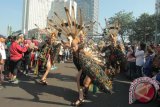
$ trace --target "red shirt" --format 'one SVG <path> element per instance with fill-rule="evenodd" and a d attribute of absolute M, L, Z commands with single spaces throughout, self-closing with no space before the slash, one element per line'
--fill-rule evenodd
<path fill-rule="evenodd" d="M 10 60 L 18 61 L 18 60 L 22 59 L 23 55 L 23 53 L 27 51 L 28 47 L 24 47 L 20 46 L 17 42 L 13 42 L 10 47 Z"/>

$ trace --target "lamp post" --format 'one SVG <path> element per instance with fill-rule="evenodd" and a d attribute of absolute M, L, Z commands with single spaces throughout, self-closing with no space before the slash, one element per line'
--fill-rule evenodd
<path fill-rule="evenodd" d="M 37 31 L 38 35 L 38 38 L 36 39 L 40 40 L 40 32 L 39 34 L 40 29 L 38 25 L 36 23 L 35 25 L 38 29 L 38 33 Z"/>

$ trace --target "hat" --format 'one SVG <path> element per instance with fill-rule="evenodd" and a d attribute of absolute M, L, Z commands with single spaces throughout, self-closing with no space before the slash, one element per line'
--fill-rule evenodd
<path fill-rule="evenodd" d="M 18 39 L 25 36 L 24 35 L 23 33 L 19 33 L 15 35 L 16 39 Z"/>
<path fill-rule="evenodd" d="M 25 35 L 22 33 L 18 33 L 17 36 L 20 37 Z"/>
<path fill-rule="evenodd" d="M 0 38 L 6 39 L 6 37 L 0 34 Z"/>

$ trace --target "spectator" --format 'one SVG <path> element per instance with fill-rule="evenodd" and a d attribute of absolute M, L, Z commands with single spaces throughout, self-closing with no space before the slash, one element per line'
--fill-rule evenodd
<path fill-rule="evenodd" d="M 16 36 L 16 40 L 11 44 L 10 49 L 10 57 L 11 65 L 10 63 L 11 69 L 12 70 L 14 71 L 11 71 L 11 72 L 13 76 L 11 79 L 12 82 L 14 83 L 18 83 L 17 75 L 17 71 L 20 70 L 21 63 L 23 55 L 23 53 L 25 53 L 26 52 L 28 48 L 28 44 L 24 44 L 26 45 L 22 47 L 21 45 L 20 47 L 20 43 L 23 43 L 24 39 L 24 35 L 21 33 Z"/>
<path fill-rule="evenodd" d="M 0 62 L 0 81 L 2 84 L 3 80 L 4 77 L 2 73 L 4 70 L 4 66 L 6 58 L 5 45 L 5 40 L 6 40 L 4 36 L 0 35 L 0 57 L 1 55 Z"/>
<path fill-rule="evenodd" d="M 135 60 L 135 55 L 133 54 L 135 54 L 134 50 L 134 46 L 129 45 L 128 47 L 127 56 L 127 74 L 129 77 L 129 78 L 133 79 L 135 76 L 135 70 L 136 66 L 135 62 L 136 58 Z"/>
<path fill-rule="evenodd" d="M 63 58 L 64 49 L 62 45 L 61 44 L 59 53 L 59 57 L 58 60 L 59 58 L 59 63 L 64 63 Z"/>
<path fill-rule="evenodd" d="M 147 50 L 147 56 L 146 54 L 145 62 L 143 68 L 143 72 L 145 76 L 152 77 L 152 67 L 154 55 L 153 49 L 152 51 L 151 47 L 148 47 Z"/>
<path fill-rule="evenodd" d="M 29 47 L 26 52 L 24 54 L 24 61 L 23 59 L 24 65 L 23 63 L 24 67 L 23 65 L 24 69 L 24 74 L 27 76 L 30 70 L 30 59 L 31 49 Z"/>
<path fill-rule="evenodd" d="M 64 59 L 65 61 L 69 60 L 70 52 L 69 54 L 69 49 L 67 47 L 64 51 Z"/>
<path fill-rule="evenodd" d="M 136 61 L 136 73 L 137 77 L 142 77 L 142 67 L 144 63 L 144 56 L 145 46 L 147 46 L 143 43 L 139 43 L 141 44 L 137 47 L 135 48 L 137 48 L 135 53 Z"/>
<path fill-rule="evenodd" d="M 33 36 L 32 38 L 29 48 L 30 46 L 31 51 L 30 64 L 31 69 L 32 68 L 34 63 L 35 55 L 35 50 L 36 46 L 34 40 L 35 42 L 35 38 Z"/>

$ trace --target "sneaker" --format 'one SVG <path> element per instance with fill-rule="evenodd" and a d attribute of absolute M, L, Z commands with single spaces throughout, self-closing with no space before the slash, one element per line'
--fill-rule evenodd
<path fill-rule="evenodd" d="M 14 80 L 15 78 L 16 80 L 16 76 L 12 76 L 14 77 L 10 77 L 12 78 L 8 81 L 13 82 Z"/>
<path fill-rule="evenodd" d="M 28 76 L 30 74 L 26 73 L 25 76 Z"/>
<path fill-rule="evenodd" d="M 51 70 L 56 70 L 58 68 L 56 66 L 52 66 Z"/>
<path fill-rule="evenodd" d="M 16 78 L 11 82 L 14 84 L 18 84 L 19 82 L 20 81 Z"/>
<path fill-rule="evenodd" d="M 26 71 L 24 71 L 23 73 L 25 76 L 26 72 Z"/>

